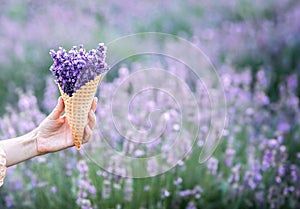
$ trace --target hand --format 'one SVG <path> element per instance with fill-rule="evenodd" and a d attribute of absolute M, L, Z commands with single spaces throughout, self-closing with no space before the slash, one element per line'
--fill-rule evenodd
<path fill-rule="evenodd" d="M 64 110 L 64 105 L 63 98 L 59 97 L 57 105 L 54 109 L 44 121 L 40 125 L 37 129 L 37 143 L 36 141 L 37 152 L 40 154 L 44 154 L 61 150 L 69 147 L 74 146 L 74 143 L 70 127 L 68 123 L 65 115 L 61 116 Z M 95 112 L 97 105 L 97 98 L 94 98 L 93 103 L 92 101 L 91 109 L 88 116 L 88 123 L 84 129 L 83 144 L 89 141 L 92 135 L 92 132 L 95 126 L 96 119 Z"/>

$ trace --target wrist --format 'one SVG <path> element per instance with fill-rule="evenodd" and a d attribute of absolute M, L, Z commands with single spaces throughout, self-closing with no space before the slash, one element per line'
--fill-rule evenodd
<path fill-rule="evenodd" d="M 24 151 L 23 152 L 24 160 L 25 160 L 38 156 L 39 154 L 36 147 L 37 147 L 37 133 L 38 133 L 36 129 L 34 129 L 34 130 L 20 137 L 18 137 L 20 145 Z"/>
<path fill-rule="evenodd" d="M 40 155 L 42 154 L 40 153 L 39 152 L 37 147 L 38 135 L 38 128 L 37 128 L 32 131 L 28 133 L 28 137 L 30 142 L 31 140 L 32 147 L 32 151 L 33 157 Z"/>
<path fill-rule="evenodd" d="M 35 147 L 37 155 L 43 155 L 49 153 L 48 148 L 48 146 L 45 140 L 44 139 L 43 141 L 44 137 L 42 137 L 40 131 L 40 127 L 39 127 L 34 130 L 35 133 L 34 133 L 36 137 L 34 138 L 36 138 L 35 143 Z"/>
<path fill-rule="evenodd" d="M 37 149 L 36 148 L 36 144 L 37 134 L 36 130 L 34 130 L 22 136 L 16 138 L 5 140 L 3 140 L 1 146 L 5 152 L 6 153 L 7 167 L 14 165 L 34 157 L 38 155 Z"/>

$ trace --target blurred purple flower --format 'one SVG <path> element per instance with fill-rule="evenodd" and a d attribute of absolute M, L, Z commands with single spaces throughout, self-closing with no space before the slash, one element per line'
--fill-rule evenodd
<path fill-rule="evenodd" d="M 127 178 L 126 180 L 125 178 L 124 187 L 124 200 L 130 202 L 128 201 L 132 201 L 133 193 L 133 180 L 129 178 Z"/>
<path fill-rule="evenodd" d="M 277 127 L 277 130 L 282 133 L 288 133 L 290 131 L 291 127 L 288 123 L 284 122 L 280 122 Z"/>
<path fill-rule="evenodd" d="M 226 149 L 225 158 L 225 165 L 229 167 L 232 165 L 233 158 L 235 153 L 235 150 L 232 148 L 228 148 Z"/>
<path fill-rule="evenodd" d="M 181 183 L 182 185 L 183 179 L 180 177 L 178 177 L 175 181 L 174 179 L 174 183 L 173 181 L 174 185 L 179 186 Z"/>
<path fill-rule="evenodd" d="M 196 199 L 200 199 L 203 192 L 203 190 L 201 186 L 197 185 L 196 185 L 193 190 L 193 194 Z"/>
<path fill-rule="evenodd" d="M 268 168 L 273 167 L 274 167 L 276 163 L 275 162 L 275 158 L 276 150 L 274 150 L 266 149 L 264 153 L 262 165 L 263 166 L 262 168 L 265 172 Z"/>
<path fill-rule="evenodd" d="M 81 209 L 88 209 L 92 208 L 91 201 L 88 199 L 96 195 L 96 188 L 92 185 L 89 176 L 89 170 L 85 160 L 80 160 L 77 164 L 77 168 L 79 172 L 78 187 L 79 189 L 77 193 L 77 202 L 76 200 L 77 205 L 81 207 Z"/>
<path fill-rule="evenodd" d="M 287 78 L 288 89 L 291 89 L 289 90 L 293 91 L 297 88 L 298 84 L 297 75 L 292 75 Z"/>
<path fill-rule="evenodd" d="M 86 161 L 81 160 L 83 161 L 79 161 L 77 164 L 77 168 L 79 172 L 83 174 L 87 172 L 88 172 L 88 167 L 86 163 L 84 162 Z"/>
<path fill-rule="evenodd" d="M 180 191 L 179 194 L 180 197 L 187 197 L 193 194 L 193 191 L 191 190 L 182 190 L 184 191 Z"/>
<path fill-rule="evenodd" d="M 207 164 L 207 168 L 211 174 L 215 175 L 217 173 L 218 165 L 218 160 L 216 158 L 212 157 L 208 160 Z"/>
<path fill-rule="evenodd" d="M 238 164 L 234 166 L 231 171 L 231 174 L 228 179 L 228 183 L 232 184 L 235 188 L 236 187 L 240 180 L 240 164 Z"/>
<path fill-rule="evenodd" d="M 11 195 L 6 195 L 5 198 L 5 202 L 6 208 L 11 208 L 15 205 L 13 196 Z"/>
<path fill-rule="evenodd" d="M 290 166 L 291 171 L 291 175 L 292 179 L 293 182 L 297 182 L 298 181 L 297 166 L 293 164 Z"/>
<path fill-rule="evenodd" d="M 196 204 L 192 201 L 190 201 L 185 209 L 197 209 Z"/>
<path fill-rule="evenodd" d="M 286 170 L 284 166 L 283 165 L 279 165 L 278 170 L 278 175 L 280 176 L 284 176 L 286 172 L 285 173 Z"/>
<path fill-rule="evenodd" d="M 150 186 L 149 185 L 145 185 L 147 186 L 144 186 L 144 191 L 146 191 L 146 192 L 150 190 Z"/>
<path fill-rule="evenodd" d="M 161 196 L 160 194 L 161 199 L 164 199 L 170 196 L 170 193 L 167 189 L 163 188 L 161 192 Z"/>
<path fill-rule="evenodd" d="M 111 194 L 111 182 L 109 180 L 105 179 L 103 182 L 102 195 L 103 199 L 109 199 Z"/>
<path fill-rule="evenodd" d="M 51 193 L 56 194 L 57 192 L 57 187 L 56 186 L 52 186 L 50 189 Z"/>

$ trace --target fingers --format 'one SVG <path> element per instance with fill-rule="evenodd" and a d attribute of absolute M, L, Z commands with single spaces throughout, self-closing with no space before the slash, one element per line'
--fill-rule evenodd
<path fill-rule="evenodd" d="M 88 119 L 88 125 L 92 131 L 94 129 L 96 122 L 96 118 L 95 114 L 92 110 L 89 112 Z"/>
<path fill-rule="evenodd" d="M 93 132 L 94 129 L 96 124 L 96 116 L 93 110 L 90 110 L 89 115 L 88 117 L 89 121 L 84 130 L 83 144 L 84 143 L 85 143 L 89 141 L 91 139 Z"/>
<path fill-rule="evenodd" d="M 98 99 L 97 97 L 94 97 L 91 107 L 91 109 L 94 113 L 96 111 Z"/>
<path fill-rule="evenodd" d="M 56 106 L 53 111 L 49 114 L 48 118 L 51 120 L 55 120 L 59 118 L 60 118 L 60 117 L 64 110 L 64 103 L 62 98 L 60 97 L 59 96 L 58 102 Z"/>
<path fill-rule="evenodd" d="M 87 143 L 91 138 L 92 134 L 92 132 L 91 128 L 87 125 L 84 130 L 84 132 L 83 143 Z"/>

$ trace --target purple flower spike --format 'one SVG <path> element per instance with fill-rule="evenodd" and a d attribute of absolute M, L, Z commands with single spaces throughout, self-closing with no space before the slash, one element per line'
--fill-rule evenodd
<path fill-rule="evenodd" d="M 96 49 L 93 49 L 88 52 L 84 49 L 83 45 L 78 46 L 73 46 L 72 49 L 67 52 L 64 48 L 60 47 L 56 52 L 54 50 L 50 50 L 50 54 L 54 62 L 50 69 L 51 73 L 56 77 L 56 81 L 67 95 L 71 96 L 78 90 L 87 83 L 92 80 L 96 78 L 99 74 L 103 73 L 109 69 L 107 63 L 105 62 L 106 54 L 106 48 L 103 43 L 100 43 Z"/>

